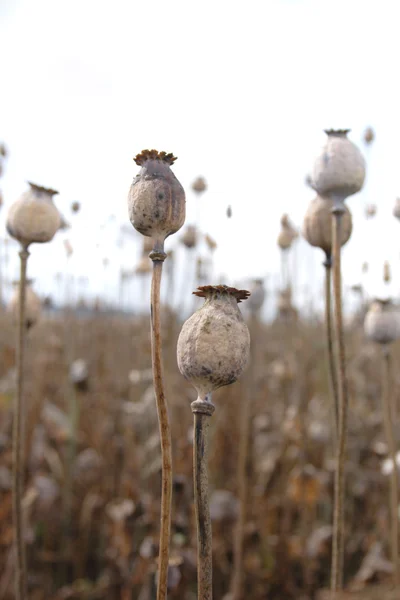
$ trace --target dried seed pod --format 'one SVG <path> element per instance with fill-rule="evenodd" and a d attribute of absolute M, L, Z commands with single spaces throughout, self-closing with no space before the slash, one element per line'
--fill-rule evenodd
<path fill-rule="evenodd" d="M 146 236 L 153 237 L 156 245 L 163 246 L 165 238 L 179 230 L 183 225 L 185 218 L 185 192 L 170 167 L 176 159 L 173 155 L 153 150 L 144 150 L 134 158 L 136 164 L 141 166 L 140 172 L 134 179 L 129 192 L 128 201 L 128 209 L 130 221 L 137 231 Z"/>
<path fill-rule="evenodd" d="M 197 243 L 197 230 L 195 226 L 189 225 L 188 225 L 185 230 L 183 235 L 181 239 L 182 243 L 187 247 L 185 248 L 191 249 L 195 247 Z"/>
<path fill-rule="evenodd" d="M 369 266 L 368 262 L 363 262 L 362 267 L 362 273 L 364 274 L 368 273 L 369 267 Z"/>
<path fill-rule="evenodd" d="M 265 290 L 264 283 L 263 279 L 254 279 L 250 288 L 251 295 L 248 300 L 247 305 L 249 309 L 252 314 L 257 314 L 261 309 L 264 303 L 265 297 Z"/>
<path fill-rule="evenodd" d="M 292 244 L 293 240 L 293 237 L 290 231 L 286 228 L 285 228 L 280 231 L 277 241 L 278 245 L 279 246 L 281 250 L 286 250 L 290 248 Z"/>
<path fill-rule="evenodd" d="M 369 145 L 374 141 L 375 137 L 375 133 L 372 127 L 367 127 L 364 132 L 363 136 L 364 142 L 368 145 Z"/>
<path fill-rule="evenodd" d="M 205 237 L 205 241 L 210 251 L 212 252 L 217 248 L 217 244 L 215 240 L 208 234 L 206 234 Z"/>
<path fill-rule="evenodd" d="M 373 341 L 382 344 L 388 344 L 398 339 L 400 332 L 400 315 L 398 307 L 391 302 L 391 300 L 375 299 L 371 304 L 365 318 L 364 325 L 364 330 L 367 337 Z"/>
<path fill-rule="evenodd" d="M 398 219 L 400 219 L 400 198 L 396 198 L 395 205 L 393 209 L 393 215 Z"/>
<path fill-rule="evenodd" d="M 85 391 L 88 389 L 89 376 L 89 372 L 87 364 L 85 360 L 81 359 L 76 359 L 71 363 L 70 367 L 69 376 L 72 383 L 78 390 Z"/>
<path fill-rule="evenodd" d="M 232 209 L 231 205 L 228 205 L 226 212 L 226 215 L 229 220 L 232 216 Z"/>
<path fill-rule="evenodd" d="M 320 248 L 324 251 L 328 258 L 332 255 L 332 211 L 334 204 L 333 200 L 327 197 L 318 195 L 311 201 L 304 218 L 302 234 L 311 246 Z M 344 214 L 343 212 L 341 231 L 341 246 L 345 245 L 351 236 L 352 230 L 352 216 L 346 205 Z"/>
<path fill-rule="evenodd" d="M 22 245 L 27 247 L 32 243 L 44 243 L 50 241 L 59 229 L 61 224 L 61 216 L 53 202 L 53 196 L 59 192 L 52 189 L 42 187 L 32 183 L 28 182 L 31 188 L 26 192 L 11 206 L 8 214 L 6 227 L 10 235 L 19 241 Z"/>
<path fill-rule="evenodd" d="M 206 191 L 207 187 L 206 180 L 202 177 L 200 176 L 196 178 L 197 179 L 193 182 L 192 187 L 193 191 L 200 195 L 202 193 Z"/>
<path fill-rule="evenodd" d="M 144 255 L 139 261 L 135 269 L 135 273 L 141 275 L 145 275 L 151 272 L 152 271 L 151 262 L 151 261 L 147 255 Z"/>
<path fill-rule="evenodd" d="M 33 291 L 32 285 L 33 281 L 28 279 L 26 282 L 27 286 L 26 288 L 25 307 L 25 326 L 27 330 L 34 326 L 40 317 L 42 308 L 41 298 Z M 12 314 L 14 323 L 17 323 L 19 316 L 19 282 L 14 282 L 15 289 L 8 306 L 8 311 Z"/>
<path fill-rule="evenodd" d="M 386 283 L 390 283 L 391 279 L 391 274 L 390 263 L 387 261 L 384 262 L 383 273 L 383 281 Z"/>
<path fill-rule="evenodd" d="M 219 286 L 201 286 L 194 294 L 206 299 L 202 307 L 184 323 L 178 341 L 177 354 L 179 370 L 184 376 L 196 389 L 200 399 L 204 400 L 207 395 L 218 388 L 235 382 L 243 371 L 249 358 L 250 342 L 249 332 L 237 304 L 249 296 L 249 292 L 221 285 Z"/>
<path fill-rule="evenodd" d="M 372 218 L 376 215 L 377 211 L 377 206 L 374 204 L 368 204 L 365 209 L 365 214 L 366 218 Z"/>
<path fill-rule="evenodd" d="M 349 196 L 356 193 L 361 190 L 365 179 L 365 161 L 358 148 L 347 137 L 348 130 L 328 130 L 324 132 L 329 136 L 320 154 L 315 161 L 312 174 L 312 180 L 315 190 L 321 195 L 328 195 L 343 200 Z"/>
<path fill-rule="evenodd" d="M 76 201 L 74 201 L 71 205 L 71 209 L 73 213 L 78 213 L 80 209 L 80 203 Z"/>

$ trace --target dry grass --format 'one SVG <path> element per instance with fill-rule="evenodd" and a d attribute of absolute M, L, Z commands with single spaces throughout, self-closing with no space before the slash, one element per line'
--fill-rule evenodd
<path fill-rule="evenodd" d="M 46 317 L 30 332 L 27 351 L 26 446 L 28 467 L 25 479 L 25 505 L 30 600 L 93 599 L 153 600 L 160 507 L 160 458 L 158 428 L 151 373 L 149 320 L 94 314 L 86 319 L 71 318 L 72 359 L 83 358 L 89 366 L 89 388 L 77 392 L 81 407 L 76 459 L 72 467 L 73 497 L 71 527 L 65 531 L 64 497 L 69 441 L 69 367 L 65 351 L 65 325 L 62 319 Z M 281 322 L 260 326 L 254 353 L 253 408 L 248 476 L 249 486 L 244 551 L 246 597 L 256 600 L 310 599 L 329 584 L 333 486 L 333 472 L 329 394 L 324 358 L 325 337 L 322 323 L 301 321 L 291 325 Z M 390 581 L 389 539 L 390 525 L 387 502 L 388 478 L 380 471 L 387 454 L 384 444 L 380 398 L 379 348 L 366 344 L 358 328 L 345 333 L 349 364 L 350 401 L 347 476 L 345 583 L 359 586 Z M 169 599 L 196 600 L 196 540 L 192 484 L 192 417 L 190 406 L 196 392 L 183 381 L 176 364 L 176 342 L 180 327 L 172 314 L 163 323 L 165 374 L 173 437 L 174 481 L 170 582 Z M 238 440 L 240 425 L 239 400 L 245 392 L 244 383 L 240 382 L 215 394 L 216 411 L 211 421 L 210 462 L 211 509 L 213 524 L 214 600 L 222 600 L 230 586 L 236 513 Z M 13 599 L 13 572 L 10 474 L 11 470 L 11 438 L 15 331 L 7 315 L 0 313 L 0 566 L 0 599 Z M 132 382 L 128 379 L 132 368 L 143 375 Z M 393 390 L 398 397 L 399 381 L 394 381 Z M 394 366 L 400 357 L 394 346 Z M 370 598 L 363 589 L 362 598 Z"/>

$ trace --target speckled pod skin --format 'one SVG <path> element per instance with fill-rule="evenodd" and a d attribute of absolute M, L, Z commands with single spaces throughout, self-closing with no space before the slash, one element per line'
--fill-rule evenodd
<path fill-rule="evenodd" d="M 166 237 L 178 231 L 183 225 L 185 218 L 185 192 L 170 167 L 176 158 L 163 152 L 159 153 L 154 150 L 145 150 L 134 159 L 141 167 L 139 174 L 135 177 L 131 186 L 128 197 L 128 210 L 130 221 L 137 231 L 146 236 L 152 237 L 155 242 L 162 245 Z"/>
<path fill-rule="evenodd" d="M 330 198 L 317 195 L 311 202 L 304 217 L 303 228 L 303 235 L 310 245 L 317 247 L 322 249 L 329 258 L 332 253 L 332 210 L 334 206 L 334 201 Z M 351 236 L 352 230 L 352 216 L 346 205 L 344 214 L 343 212 L 341 227 L 341 246 L 345 245 Z"/>
<path fill-rule="evenodd" d="M 32 288 L 30 283 L 27 281 L 25 305 L 25 325 L 28 330 L 37 322 L 40 317 L 42 309 L 42 302 Z M 14 322 L 17 322 L 19 314 L 19 285 L 16 286 L 7 309 L 10 314 L 12 314 Z"/>
<path fill-rule="evenodd" d="M 225 286 L 202 286 L 196 294 L 205 297 L 205 304 L 184 323 L 178 341 L 177 351 L 178 365 L 180 372 L 196 388 L 199 398 L 204 400 L 208 394 L 221 387 L 235 382 L 241 375 L 248 361 L 250 348 L 250 335 L 237 303 L 248 296 L 248 292 L 234 290 Z"/>
<path fill-rule="evenodd" d="M 46 188 L 29 183 L 30 189 L 26 192 L 11 206 L 8 214 L 6 226 L 9 234 L 23 245 L 27 247 L 30 243 L 43 243 L 51 241 L 55 234 L 59 229 L 61 225 L 61 216 L 57 208 L 53 202 L 53 196 L 58 193 L 54 190 Z"/>
<path fill-rule="evenodd" d="M 312 181 L 312 187 L 321 195 L 328 195 L 343 200 L 349 196 L 360 191 L 363 185 L 365 178 L 365 161 L 359 150 L 347 137 L 348 130 L 326 130 L 328 138 L 320 154 L 315 161 L 311 177 Z"/>
<path fill-rule="evenodd" d="M 380 344 L 387 344 L 392 342 L 399 338 L 400 334 L 400 315 L 398 307 L 392 304 L 391 300 L 380 300 L 378 299 L 373 301 L 366 315 L 364 323 L 364 331 L 366 336 L 371 340 Z"/>

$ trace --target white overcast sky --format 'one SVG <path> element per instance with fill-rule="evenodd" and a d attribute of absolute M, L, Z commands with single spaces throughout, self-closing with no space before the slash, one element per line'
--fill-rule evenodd
<path fill-rule="evenodd" d="M 127 223 L 126 195 L 137 169 L 131 158 L 142 149 L 152 147 L 178 155 L 174 170 L 187 191 L 189 222 L 195 213 L 190 184 L 197 175 L 205 175 L 209 188 L 202 201 L 201 220 L 203 228 L 218 240 L 216 273 L 224 273 L 232 282 L 253 276 L 279 273 L 280 258 L 276 243 L 281 213 L 288 212 L 299 227 L 312 194 L 303 181 L 324 139 L 323 128 L 352 128 L 351 139 L 362 147 L 362 131 L 370 124 L 378 136 L 368 155 L 369 172 L 365 192 L 347 201 L 355 217 L 354 235 L 344 254 L 346 284 L 359 283 L 362 261 L 370 261 L 369 294 L 379 293 L 383 261 L 390 258 L 395 272 L 400 262 L 400 224 L 390 215 L 396 196 L 400 196 L 400 117 L 398 2 L 359 0 L 250 0 L 154 1 L 102 0 L 0 0 L 0 136 L 10 151 L 1 185 L 6 203 L 1 216 L 2 235 L 7 207 L 26 188 L 26 179 L 61 190 L 56 203 L 68 219 L 70 202 L 78 199 L 84 208 L 68 235 L 75 249 L 71 267 L 77 275 L 89 274 L 91 290 L 103 290 L 101 259 L 106 254 L 112 260 L 105 279 L 111 291 L 117 280 L 121 254 L 113 249 L 119 224 Z M 51 289 L 53 273 L 64 270 L 63 233 L 48 247 L 33 247 L 29 268 L 43 290 Z M 320 280 L 322 254 L 302 244 L 299 248 L 297 281 L 301 289 Z M 378 217 L 369 223 L 361 216 L 364 201 L 378 204 Z M 123 263 L 134 266 L 137 254 L 126 245 Z M 224 214 L 229 203 L 233 208 L 233 218 L 228 222 Z M 111 214 L 116 214 L 117 221 L 99 229 Z M 396 295 L 400 287 L 400 277 L 394 280 L 391 290 Z M 172 247 L 177 241 L 170 237 L 166 247 Z"/>

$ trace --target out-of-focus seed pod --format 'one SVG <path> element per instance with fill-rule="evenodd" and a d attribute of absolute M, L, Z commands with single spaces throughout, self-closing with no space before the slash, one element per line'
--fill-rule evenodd
<path fill-rule="evenodd" d="M 372 218 L 376 215 L 377 211 L 377 206 L 374 204 L 368 204 L 365 209 L 365 214 L 366 218 Z"/>
<path fill-rule="evenodd" d="M 215 240 L 208 234 L 206 234 L 204 238 L 208 248 L 212 252 L 217 248 L 217 244 Z"/>
<path fill-rule="evenodd" d="M 195 226 L 189 225 L 188 225 L 185 230 L 181 240 L 183 244 L 186 248 L 191 249 L 195 247 L 197 243 L 197 230 Z"/>
<path fill-rule="evenodd" d="M 34 291 L 32 287 L 33 280 L 27 280 L 25 303 L 25 326 L 27 330 L 34 326 L 40 317 L 42 309 L 42 303 L 40 298 Z M 8 311 L 12 314 L 14 322 L 17 323 L 19 316 L 19 282 L 14 282 L 15 288 L 8 307 Z"/>
<path fill-rule="evenodd" d="M 73 213 L 78 213 L 80 209 L 80 203 L 76 201 L 74 201 L 71 205 L 71 209 Z"/>
<path fill-rule="evenodd" d="M 152 271 L 151 262 L 151 261 L 148 256 L 144 255 L 139 261 L 135 269 L 135 273 L 139 275 L 145 275 L 151 272 Z"/>
<path fill-rule="evenodd" d="M 391 274 L 390 263 L 387 261 L 384 262 L 383 273 L 383 281 L 386 283 L 390 283 L 391 279 Z"/>
<path fill-rule="evenodd" d="M 257 315 L 260 311 L 264 303 L 266 293 L 265 292 L 264 282 L 263 279 L 254 279 L 250 288 L 250 292 L 251 294 L 248 300 L 247 305 L 250 311 L 253 315 Z"/>
<path fill-rule="evenodd" d="M 205 179 L 200 176 L 195 179 L 195 180 L 192 185 L 192 189 L 195 193 L 199 195 L 205 192 L 207 188 L 207 185 Z"/>
<path fill-rule="evenodd" d="M 286 250 L 290 248 L 292 244 L 293 240 L 293 237 L 288 229 L 285 228 L 280 231 L 277 242 L 281 250 Z"/>
<path fill-rule="evenodd" d="M 81 359 L 76 359 L 70 366 L 70 370 L 69 374 L 72 384 L 78 389 L 85 392 L 88 388 L 89 378 L 89 372 L 87 364 L 85 360 Z"/>
<path fill-rule="evenodd" d="M 375 138 L 375 133 L 372 127 L 367 127 L 364 132 L 363 136 L 364 142 L 368 145 L 372 144 Z"/>
<path fill-rule="evenodd" d="M 391 300 L 375 299 L 371 304 L 364 321 L 364 330 L 367 337 L 374 342 L 381 344 L 389 344 L 399 338 L 400 334 L 400 315 L 398 307 L 393 304 Z"/>
<path fill-rule="evenodd" d="M 311 201 L 304 218 L 302 234 L 311 246 L 321 248 L 324 252 L 329 259 L 332 254 L 332 210 L 334 206 L 333 200 L 327 197 L 318 195 Z M 352 230 L 352 216 L 346 205 L 342 218 L 341 233 L 341 246 L 345 245 L 351 236 Z"/>
<path fill-rule="evenodd" d="M 61 224 L 61 216 L 53 201 L 53 196 L 59 192 L 52 189 L 42 187 L 32 183 L 28 182 L 31 188 L 21 196 L 21 198 L 12 204 L 9 211 L 6 224 L 7 230 L 11 236 L 19 241 L 23 246 L 27 247 L 32 243 L 44 243 L 50 241 L 59 229 Z"/>
<path fill-rule="evenodd" d="M 328 138 L 318 157 L 315 161 L 312 173 L 312 180 L 314 189 L 321 195 L 328 195 L 338 200 L 343 201 L 349 196 L 360 191 L 364 183 L 365 177 L 365 163 L 364 159 L 356 145 L 351 142 L 347 137 L 348 130 L 325 130 Z"/>
<path fill-rule="evenodd" d="M 128 210 L 131 223 L 142 234 L 153 238 L 156 245 L 162 248 L 166 237 L 178 231 L 183 225 L 185 218 L 185 193 L 181 185 L 170 168 L 176 159 L 173 155 L 153 150 L 144 150 L 133 159 L 141 168 L 140 172 L 134 179 L 129 192 L 128 201 Z"/>
<path fill-rule="evenodd" d="M 229 220 L 232 216 L 232 209 L 231 205 L 228 205 L 226 212 L 226 215 Z"/>
<path fill-rule="evenodd" d="M 398 219 L 400 219 L 400 198 L 396 198 L 395 205 L 393 209 L 393 215 Z"/>
<path fill-rule="evenodd" d="M 73 255 L 73 249 L 72 245 L 68 239 L 67 239 L 65 240 L 64 241 L 64 247 L 66 254 L 68 258 Z"/>
<path fill-rule="evenodd" d="M 204 305 L 184 323 L 178 341 L 177 353 L 179 370 L 184 376 L 196 389 L 200 399 L 204 400 L 208 394 L 220 387 L 231 384 L 239 378 L 245 367 L 249 358 L 250 342 L 249 332 L 237 304 L 249 296 L 249 292 L 225 286 L 202 286 L 193 294 L 205 298 Z"/>
<path fill-rule="evenodd" d="M 369 266 L 368 262 L 363 262 L 362 267 L 362 273 L 364 274 L 368 273 L 369 267 Z"/>

